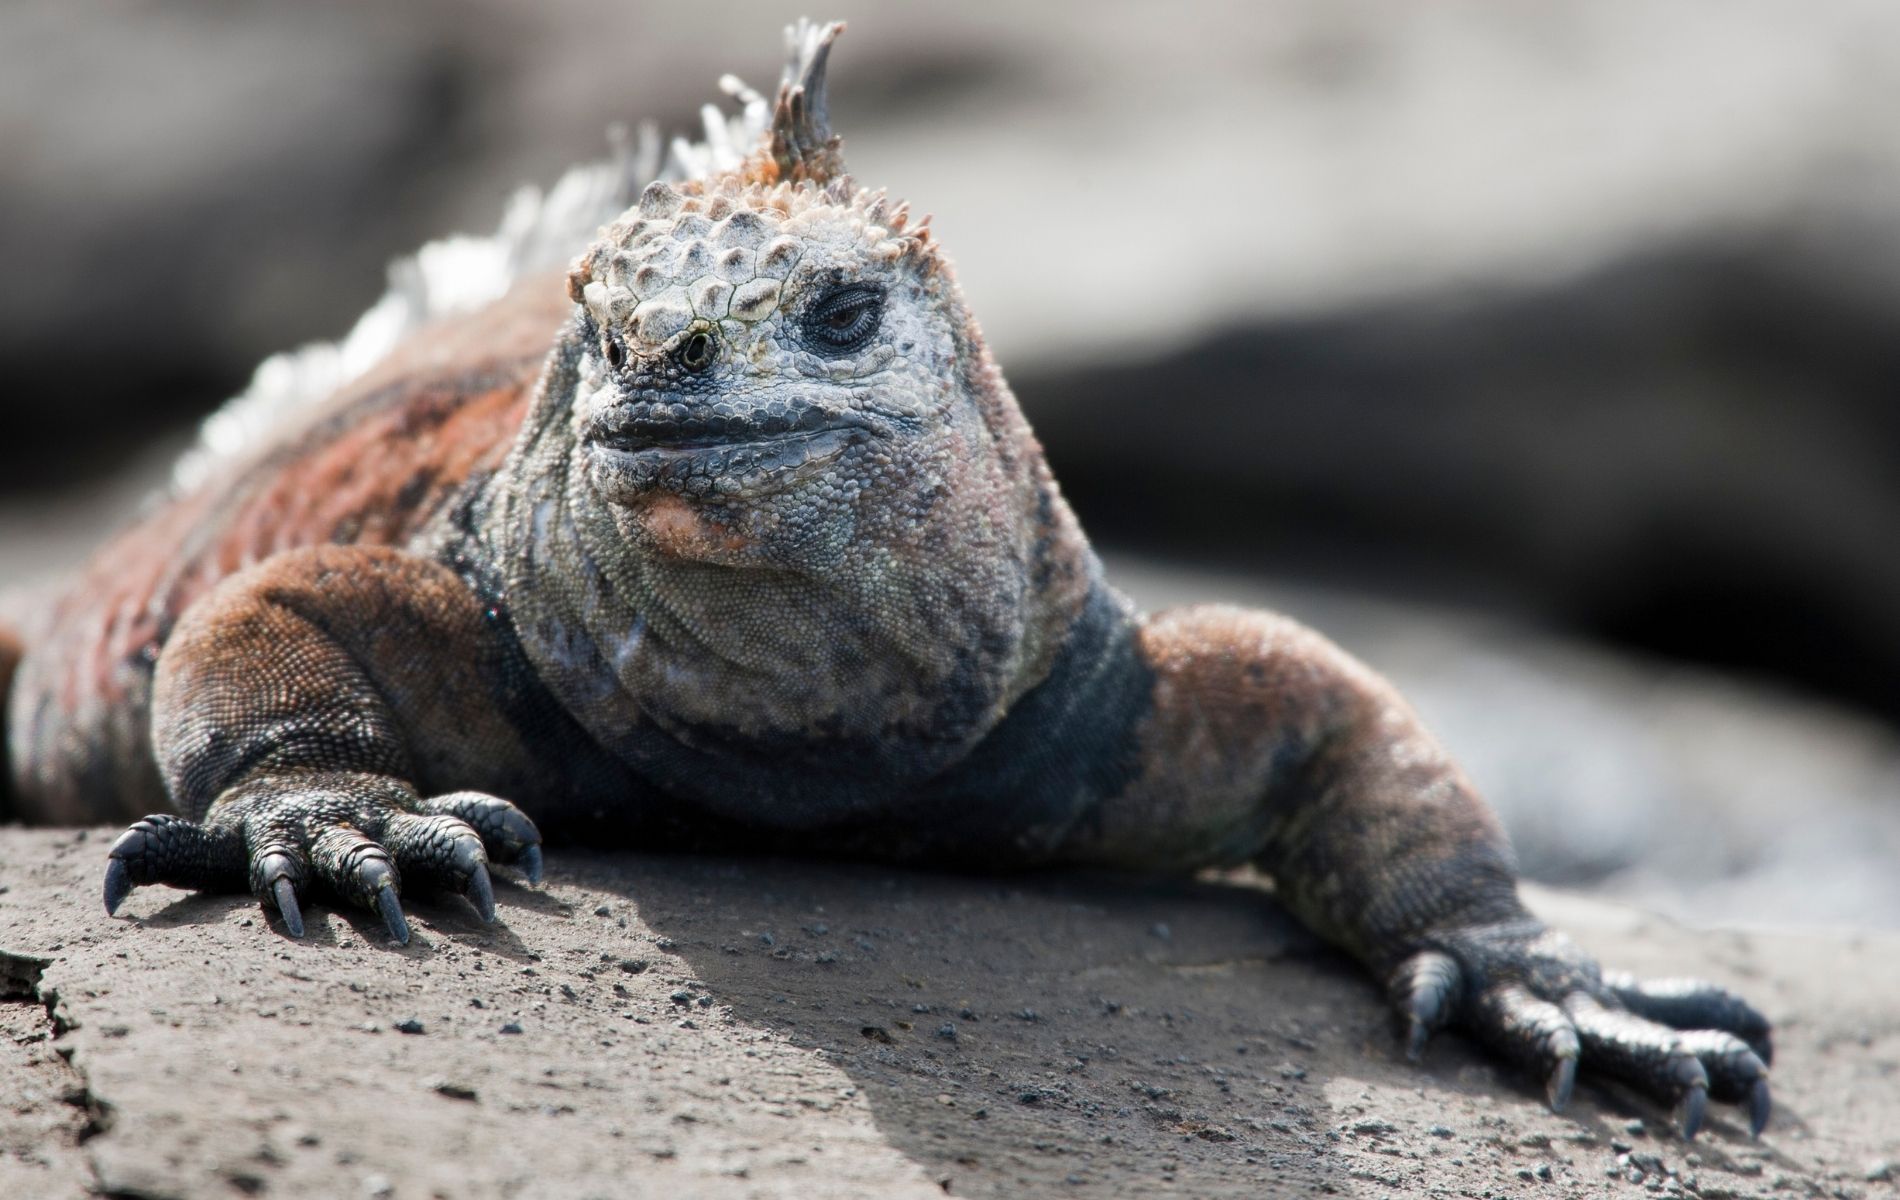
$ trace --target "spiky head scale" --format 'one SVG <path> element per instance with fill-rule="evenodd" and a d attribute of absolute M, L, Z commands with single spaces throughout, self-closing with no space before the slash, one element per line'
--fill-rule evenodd
<path fill-rule="evenodd" d="M 887 267 L 903 262 L 922 274 L 943 268 L 926 219 L 912 224 L 907 203 L 893 203 L 885 191 L 858 188 L 844 168 L 840 138 L 829 129 L 825 77 L 830 45 L 845 27 L 841 22 L 820 26 L 803 20 L 785 31 L 789 56 L 770 124 L 750 153 L 734 165 L 695 180 L 650 183 L 635 206 L 608 227 L 574 265 L 568 277 L 568 293 L 602 327 L 621 331 L 635 346 L 658 347 L 696 321 L 755 324 L 777 313 L 788 280 L 813 242 L 858 248 L 866 266 Z M 734 81 L 727 87 L 757 105 L 764 100 Z"/>
<path fill-rule="evenodd" d="M 728 173 L 704 182 L 650 184 L 635 207 L 609 227 L 569 273 L 569 294 L 600 326 L 624 332 L 636 345 L 661 346 L 695 320 L 757 324 L 778 311 L 786 283 L 814 243 L 856 246 L 866 266 L 890 267 L 907 261 L 923 272 L 940 267 L 927 225 L 910 226 L 907 205 L 891 205 L 885 193 L 854 188 L 849 177 L 817 182 L 765 184 Z"/>

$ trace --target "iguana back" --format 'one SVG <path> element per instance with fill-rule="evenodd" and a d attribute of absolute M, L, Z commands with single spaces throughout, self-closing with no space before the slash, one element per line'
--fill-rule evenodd
<path fill-rule="evenodd" d="M 494 469 L 515 440 L 537 371 L 570 306 L 557 276 L 535 276 L 477 313 L 426 323 L 360 378 L 303 411 L 280 412 L 252 446 L 205 466 L 202 479 L 158 501 L 96 554 L 27 628 L 7 726 L 17 763 L 32 774 L 34 807 L 14 814 L 32 821 L 69 823 L 136 815 L 164 807 L 164 794 L 150 754 L 147 716 L 153 667 L 173 625 L 190 604 L 226 577 L 285 549 L 327 542 L 403 546 L 451 507 L 470 481 Z"/>

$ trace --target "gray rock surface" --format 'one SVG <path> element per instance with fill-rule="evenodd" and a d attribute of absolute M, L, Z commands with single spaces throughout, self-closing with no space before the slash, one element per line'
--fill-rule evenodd
<path fill-rule="evenodd" d="M 398 950 L 362 915 L 314 911 L 305 943 L 284 940 L 248 898 L 139 891 L 118 921 L 98 911 L 99 864 L 112 831 L 0 832 L 0 938 L 9 986 L 0 1005 L 0 1195 L 40 1197 L 359 1196 L 1180 1196 L 1339 1195 L 1881 1197 L 1892 1185 L 1866 1179 L 1871 1163 L 1898 1158 L 1900 942 L 1890 935 L 1699 933 L 1628 910 L 1539 891 L 1533 903 L 1606 959 L 1645 973 L 1692 971 L 1744 988 L 1778 1021 L 1777 1116 L 1759 1145 L 1723 1110 L 1693 1147 L 1668 1134 L 1668 1115 L 1608 1085 L 1585 1084 L 1567 1115 L 1548 1114 L 1533 1088 L 1446 1036 L 1417 1068 L 1402 1061 L 1375 990 L 1345 962 L 1315 946 L 1249 879 L 1149 885 L 1086 877 L 969 878 L 839 865 L 557 852 L 545 890 L 501 889 L 505 926 L 483 927 L 459 901 L 410 900 L 415 942 Z"/>

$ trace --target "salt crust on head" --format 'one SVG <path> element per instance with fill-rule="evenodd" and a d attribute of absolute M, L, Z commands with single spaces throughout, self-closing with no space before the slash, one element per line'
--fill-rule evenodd
<path fill-rule="evenodd" d="M 651 184 L 636 207 L 615 222 L 576 264 L 569 277 L 569 293 L 600 325 L 613 327 L 638 345 L 659 346 L 695 321 L 760 323 L 778 311 L 784 284 L 801 261 L 814 227 L 846 224 L 869 262 L 893 263 L 910 255 L 929 260 L 935 251 L 926 226 L 910 227 L 907 205 L 891 206 L 885 193 L 851 188 L 848 176 L 827 184 L 747 182 L 743 172 L 732 172 L 696 185 Z"/>

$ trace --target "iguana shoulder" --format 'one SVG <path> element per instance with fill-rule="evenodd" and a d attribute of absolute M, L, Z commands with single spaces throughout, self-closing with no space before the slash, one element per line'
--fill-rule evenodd
<path fill-rule="evenodd" d="M 151 503 L 147 511 L 101 548 L 32 623 L 18 691 L 41 701 L 16 713 L 12 737 L 24 769 L 43 783 L 23 790 L 24 818 L 74 820 L 141 813 L 165 802 L 142 745 L 152 669 L 179 616 L 223 579 L 286 549 L 329 543 L 404 546 L 504 457 L 524 416 L 532 384 L 567 309 L 558 276 L 523 281 L 504 297 L 479 311 L 418 329 L 361 377 L 302 412 L 286 412 L 242 450 L 202 465 L 200 478 Z"/>

